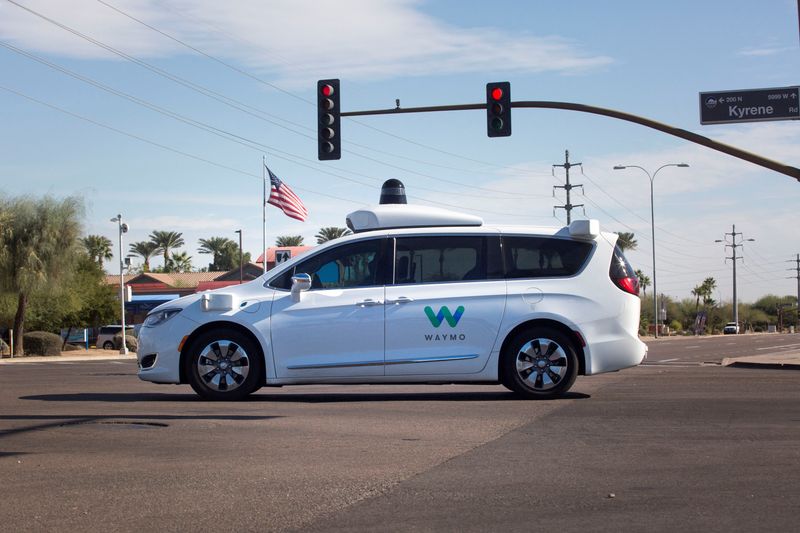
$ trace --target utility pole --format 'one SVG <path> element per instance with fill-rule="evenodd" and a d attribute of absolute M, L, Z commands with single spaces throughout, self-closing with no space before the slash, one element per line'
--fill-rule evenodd
<path fill-rule="evenodd" d="M 797 314 L 796 321 L 796 327 L 795 331 L 800 333 L 800 254 L 796 254 L 796 259 L 787 261 L 790 262 L 795 262 L 796 266 L 787 270 L 796 270 L 797 288 L 797 295 L 796 310 Z M 800 0 L 799 0 L 799 9 L 800 7 Z M 792 279 L 791 277 L 787 279 Z"/>
<path fill-rule="evenodd" d="M 739 243 L 737 245 L 737 236 L 742 236 L 743 234 L 735 231 L 735 224 L 733 224 L 731 233 L 725 233 L 725 240 L 715 240 L 715 242 L 724 242 L 726 247 L 732 247 L 732 257 L 726 257 L 726 262 L 728 259 L 732 260 L 733 266 L 733 320 L 737 325 L 739 324 L 738 315 L 737 284 L 736 271 L 736 261 L 744 258 L 741 256 L 737 256 L 736 248 L 743 247 L 742 241 L 752 242 L 756 239 L 744 239 Z M 731 236 L 731 241 L 729 244 L 727 237 Z"/>
<path fill-rule="evenodd" d="M 575 205 L 571 204 L 571 198 L 570 191 L 574 188 L 580 187 L 583 192 L 583 185 L 581 184 L 574 185 L 570 183 L 570 175 L 569 171 L 572 166 L 581 166 L 583 163 L 569 163 L 569 151 L 565 149 L 565 163 L 561 165 L 553 164 L 553 176 L 555 177 L 554 167 L 564 168 L 566 172 L 566 178 L 565 185 L 554 186 L 553 195 L 555 198 L 555 189 L 564 189 L 566 192 L 566 205 L 554 206 L 554 209 L 563 209 L 566 211 L 567 221 L 568 226 L 571 222 L 571 209 L 578 207 L 583 207 L 584 204 L 579 204 Z"/>

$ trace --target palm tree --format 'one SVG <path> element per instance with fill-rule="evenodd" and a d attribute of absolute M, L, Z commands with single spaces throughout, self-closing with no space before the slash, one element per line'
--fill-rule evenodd
<path fill-rule="evenodd" d="M 13 325 L 15 344 L 15 355 L 23 355 L 24 324 L 29 296 L 32 292 L 46 290 L 48 286 L 58 283 L 61 278 L 70 273 L 69 263 L 77 257 L 83 210 L 82 199 L 72 196 L 59 201 L 49 196 L 39 200 L 24 197 L 0 200 L 0 220 L 5 220 L 0 235 L 0 290 L 17 295 L 17 307 Z"/>
<path fill-rule="evenodd" d="M 334 227 L 322 227 L 316 235 L 317 244 L 322 244 L 330 240 L 332 240 L 351 234 L 351 232 L 348 228 Z"/>
<path fill-rule="evenodd" d="M 299 235 L 295 236 L 279 236 L 276 240 L 276 246 L 280 247 L 303 246 L 303 237 Z"/>
<path fill-rule="evenodd" d="M 190 272 L 192 268 L 191 258 L 186 251 L 178 253 L 172 253 L 165 268 L 165 271 L 170 272 L 176 272 L 180 273 L 185 272 Z"/>
<path fill-rule="evenodd" d="M 209 271 L 222 270 L 229 270 L 233 268 L 232 258 L 235 254 L 238 262 L 238 245 L 231 239 L 223 237 L 212 237 L 208 239 L 199 239 L 200 246 L 198 252 L 202 254 L 213 254 L 213 262 L 209 266 Z"/>
<path fill-rule="evenodd" d="M 696 286 L 692 289 L 691 294 L 695 296 L 696 296 L 696 314 L 699 310 L 699 304 L 700 298 L 703 294 L 703 289 L 702 284 L 697 286 Z"/>
<path fill-rule="evenodd" d="M 633 250 L 637 249 L 638 243 L 634 237 L 634 233 L 630 232 L 616 232 L 619 236 L 617 241 L 617 245 L 623 252 L 628 249 Z"/>
<path fill-rule="evenodd" d="M 701 285 L 704 307 L 707 307 L 715 305 L 715 301 L 711 297 L 715 288 L 716 288 L 717 284 L 716 280 L 712 277 L 707 277 Z"/>
<path fill-rule="evenodd" d="M 83 245 L 91 259 L 97 262 L 102 269 L 103 264 L 103 260 L 111 260 L 113 257 L 111 240 L 106 237 L 98 235 L 89 235 L 79 240 Z"/>
<path fill-rule="evenodd" d="M 150 272 L 150 267 L 149 260 L 157 251 L 158 245 L 151 241 L 139 241 L 130 244 L 130 253 L 137 255 L 143 258 L 143 272 Z"/>
<path fill-rule="evenodd" d="M 640 270 L 636 270 L 635 273 L 639 281 L 640 286 L 644 297 L 646 295 L 646 289 L 651 283 L 651 279 Z"/>
<path fill-rule="evenodd" d="M 153 231 L 150 235 L 150 241 L 156 245 L 156 252 L 163 254 L 165 267 L 169 262 L 169 253 L 171 249 L 178 248 L 184 245 L 184 241 L 182 237 L 182 233 L 167 231 Z"/>

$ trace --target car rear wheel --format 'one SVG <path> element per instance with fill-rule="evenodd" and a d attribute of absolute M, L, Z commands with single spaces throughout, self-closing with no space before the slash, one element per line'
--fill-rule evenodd
<path fill-rule="evenodd" d="M 106 350 L 110 350 L 114 349 L 114 345 L 113 342 L 109 341 L 105 341 L 102 346 L 103 349 Z"/>
<path fill-rule="evenodd" d="M 512 341 L 502 355 L 501 364 L 501 381 L 508 388 L 527 399 L 545 399 L 559 397 L 568 391 L 575 381 L 578 371 L 578 362 L 574 345 L 568 337 L 556 329 L 545 327 L 534 327 L 519 333 Z"/>
<path fill-rule="evenodd" d="M 196 339 L 189 348 L 187 375 L 191 386 L 203 398 L 211 400 L 239 400 L 255 391 L 260 387 L 263 371 L 263 359 L 257 345 L 247 336 L 235 330 L 227 329 L 208 331 Z"/>

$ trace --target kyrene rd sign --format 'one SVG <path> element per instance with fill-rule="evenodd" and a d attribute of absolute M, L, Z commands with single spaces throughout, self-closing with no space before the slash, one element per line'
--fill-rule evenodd
<path fill-rule="evenodd" d="M 779 88 L 709 92 L 700 93 L 700 112 L 701 124 L 711 124 L 800 119 L 800 87 L 785 87 Z"/>

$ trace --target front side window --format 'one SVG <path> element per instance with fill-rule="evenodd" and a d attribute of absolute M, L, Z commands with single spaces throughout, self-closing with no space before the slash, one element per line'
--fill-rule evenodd
<path fill-rule="evenodd" d="M 497 269 L 493 265 L 500 262 L 487 260 L 487 238 L 479 236 L 421 236 L 421 237 L 396 238 L 395 269 L 395 284 L 432 283 L 494 279 L 498 277 Z"/>
<path fill-rule="evenodd" d="M 374 239 L 342 245 L 311 257 L 299 263 L 269 284 L 272 287 L 287 290 L 291 288 L 291 277 L 296 273 L 308 273 L 312 279 L 311 290 L 328 289 L 336 289 L 372 286 L 384 283 L 378 277 L 382 240 Z"/>
<path fill-rule="evenodd" d="M 545 237 L 516 237 L 510 236 L 503 239 L 506 267 L 506 277 L 510 279 L 550 277 L 565 277 L 575 275 L 584 265 L 592 249 L 592 243 Z"/>

